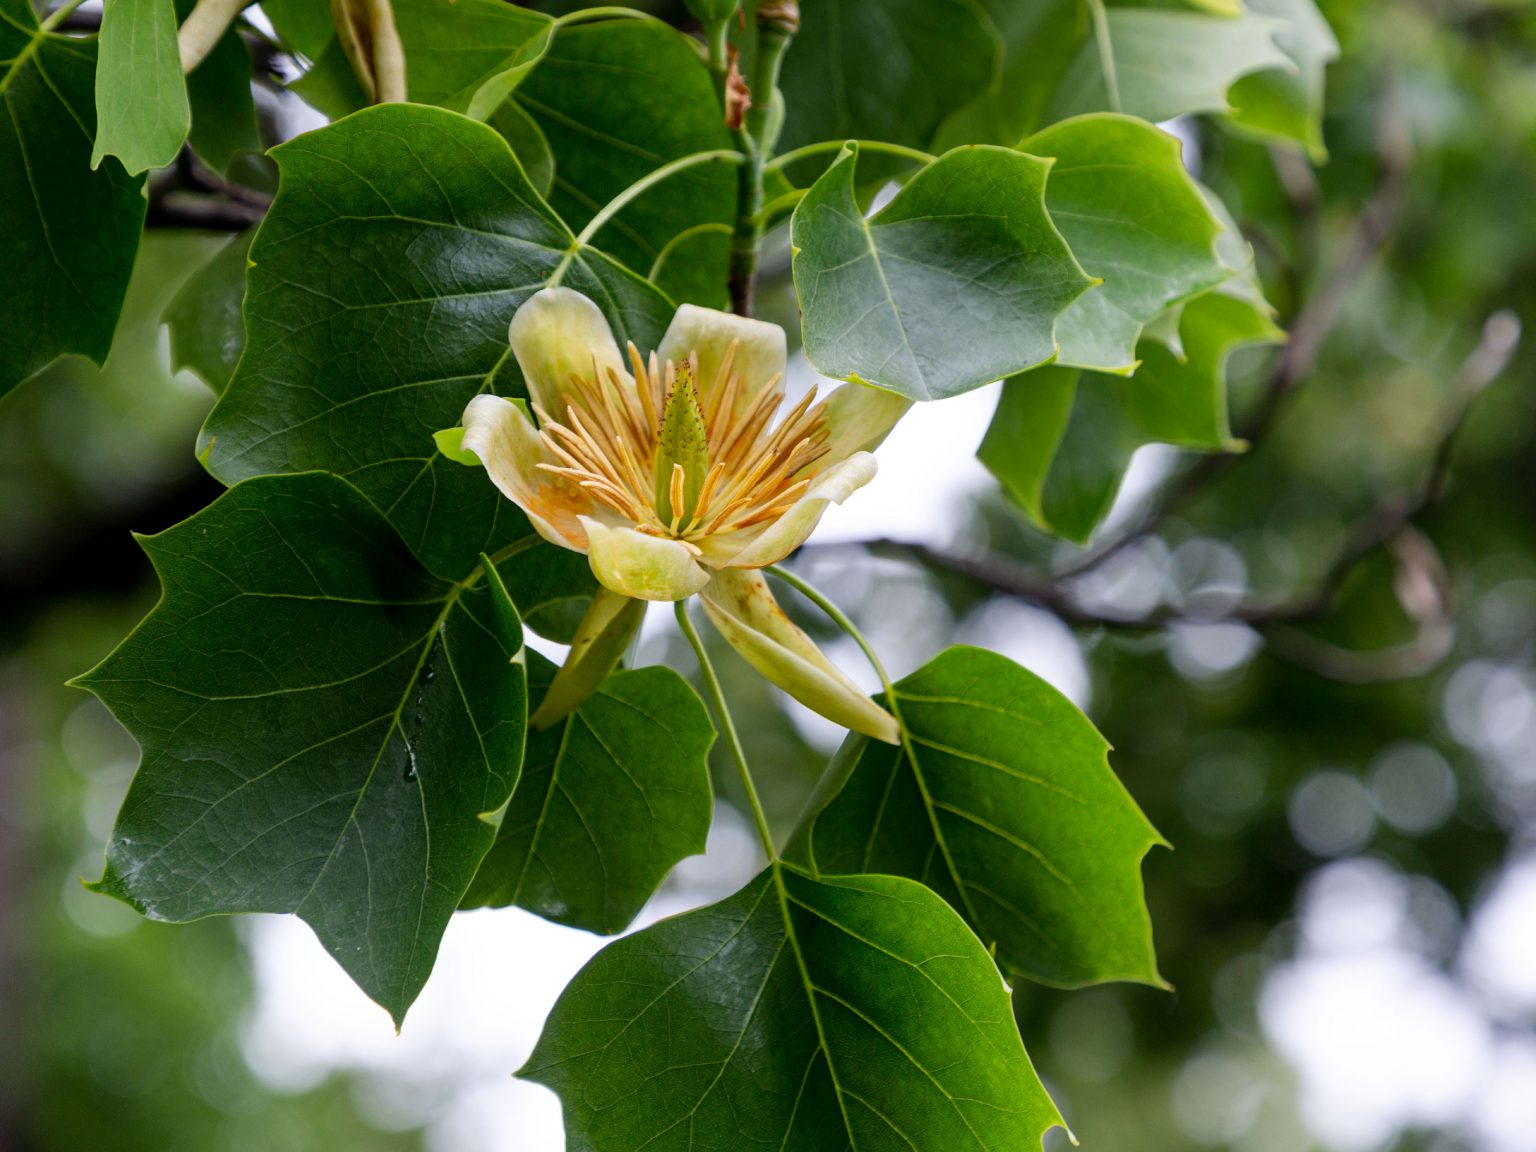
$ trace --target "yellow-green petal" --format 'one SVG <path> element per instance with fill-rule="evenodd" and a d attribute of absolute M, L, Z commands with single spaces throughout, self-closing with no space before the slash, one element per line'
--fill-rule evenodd
<path fill-rule="evenodd" d="M 880 445 L 901 418 L 913 404 L 912 400 L 891 391 L 852 381 L 837 387 L 828 398 L 825 413 L 825 426 L 829 436 L 826 459 L 835 463 L 857 452 L 872 452 Z"/>
<path fill-rule="evenodd" d="M 668 360 L 679 365 L 695 352 L 698 357 L 698 388 L 707 408 L 708 396 L 716 383 L 720 367 L 733 341 L 739 341 L 732 369 L 741 374 L 743 386 L 736 395 L 733 407 L 740 413 L 775 377 L 782 377 L 786 369 L 787 351 L 785 332 L 778 325 L 684 303 L 678 309 L 657 350 L 658 358 L 664 363 Z"/>
<path fill-rule="evenodd" d="M 598 512 L 588 492 L 570 481 L 538 467 L 539 463 L 558 463 L 521 407 L 504 398 L 483 393 L 473 398 L 464 413 L 461 449 L 478 457 L 498 489 L 521 508 L 540 535 L 551 542 L 576 551 L 586 551 L 587 534 L 581 523 L 583 516 Z"/>
<path fill-rule="evenodd" d="M 608 525 L 585 515 L 580 521 L 587 535 L 589 558 L 594 575 L 606 587 L 625 596 L 646 600 L 673 601 L 684 599 L 700 591 L 709 582 L 710 572 L 698 562 L 693 551 L 677 540 L 652 536 L 623 525 Z"/>
<path fill-rule="evenodd" d="M 605 379 L 610 368 L 623 380 L 632 382 L 611 328 L 598 306 L 581 293 L 562 287 L 541 289 L 515 311 L 509 330 L 510 345 L 522 371 L 531 399 L 553 418 L 563 421 L 566 409 L 564 395 L 570 390 L 571 377 L 591 378 L 594 358 Z"/>
<path fill-rule="evenodd" d="M 829 504 L 841 502 L 873 479 L 877 469 L 875 458 L 869 452 L 858 452 L 825 471 L 790 508 L 732 557 L 724 562 L 725 566 L 737 568 L 758 568 L 776 563 L 799 547 L 816 527 Z"/>
<path fill-rule="evenodd" d="M 725 639 L 763 676 L 803 704 L 837 724 L 888 743 L 899 743 L 899 729 L 894 719 L 865 694 L 821 652 L 814 642 L 783 613 L 760 571 L 732 568 L 719 571 L 700 595 L 707 614 Z"/>
<path fill-rule="evenodd" d="M 546 728 L 565 718 L 589 697 L 616 666 L 643 619 L 645 603 L 600 586 L 578 628 L 565 662 L 557 672 L 539 706 L 528 721 L 536 729 Z"/>

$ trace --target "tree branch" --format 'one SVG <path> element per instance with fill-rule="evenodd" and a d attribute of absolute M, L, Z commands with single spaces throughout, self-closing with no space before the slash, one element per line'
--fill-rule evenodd
<path fill-rule="evenodd" d="M 1499 311 L 1486 321 L 1480 340 L 1459 371 L 1426 476 L 1416 488 L 1381 501 L 1356 521 L 1347 539 L 1324 573 L 1309 590 L 1279 599 L 1252 596 L 1226 609 L 1204 611 L 1166 604 L 1141 614 L 1115 613 L 1084 604 L 1073 587 L 1088 570 L 1044 574 L 1005 555 L 960 556 L 917 542 L 878 538 L 861 545 L 873 554 L 907 560 L 932 570 L 962 577 L 983 589 L 1041 606 L 1070 624 L 1140 631 L 1156 630 L 1174 623 L 1242 623 L 1272 635 L 1277 652 L 1322 670 L 1325 665 L 1337 671 L 1336 679 L 1362 681 L 1383 671 L 1369 660 L 1393 668 L 1393 679 L 1424 659 L 1438 660 L 1449 647 L 1448 581 L 1431 543 L 1412 526 L 1416 518 L 1443 498 L 1448 484 L 1453 448 L 1475 399 L 1506 368 L 1520 340 L 1520 320 L 1510 311 Z M 1392 549 L 1399 568 L 1399 601 L 1420 626 L 1420 635 L 1409 645 L 1372 654 L 1333 649 L 1290 628 L 1320 618 L 1331 608 L 1348 577 L 1365 558 L 1384 546 Z"/>

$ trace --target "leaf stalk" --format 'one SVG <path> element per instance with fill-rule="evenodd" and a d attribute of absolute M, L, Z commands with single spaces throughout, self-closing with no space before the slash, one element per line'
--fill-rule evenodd
<path fill-rule="evenodd" d="M 745 752 L 731 715 L 721 686 L 703 643 L 687 612 L 685 600 L 676 601 L 674 610 L 680 629 L 696 655 L 712 708 L 717 717 L 746 792 L 758 834 L 769 861 L 777 864 L 779 857 L 765 813 L 752 778 Z"/>

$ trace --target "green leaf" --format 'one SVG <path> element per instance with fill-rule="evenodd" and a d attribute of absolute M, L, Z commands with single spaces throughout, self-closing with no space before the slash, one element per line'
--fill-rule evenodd
<path fill-rule="evenodd" d="M 486 122 L 506 139 L 524 170 L 530 182 L 541 197 L 548 198 L 554 185 L 555 161 L 547 139 L 535 120 L 514 100 L 508 99 L 489 116 Z"/>
<path fill-rule="evenodd" d="M 1168 347 L 1166 336 L 1144 338 L 1137 350 L 1142 363 L 1133 378 L 1060 369 L 1008 381 L 978 456 L 1037 527 L 1083 543 L 1111 508 L 1133 453 L 1147 443 L 1165 443 L 1200 451 L 1231 451 L 1243 447 L 1230 436 L 1226 395 L 1226 364 L 1231 353 L 1240 346 L 1275 342 L 1283 338 L 1263 308 L 1219 288 L 1186 304 L 1179 317 L 1179 350 Z"/>
<path fill-rule="evenodd" d="M 465 907 L 517 905 L 559 923 L 612 935 L 627 927 L 671 868 L 683 858 L 703 851 L 713 809 L 707 754 L 716 734 L 701 700 L 676 672 L 660 666 L 615 673 L 570 716 L 550 729 L 530 733 L 522 777 L 491 850 L 461 904 Z M 536 700 L 554 676 L 554 666 L 536 654 L 529 654 L 531 693 Z"/>
<path fill-rule="evenodd" d="M 169 327 L 172 367 L 194 371 L 216 394 L 224 391 L 234 372 L 246 342 L 242 312 L 248 256 L 255 233 L 254 227 L 234 238 L 186 281 L 166 308 L 161 320 Z"/>
<path fill-rule="evenodd" d="M 1118 111 L 1154 122 L 1189 113 L 1230 111 L 1228 90 L 1239 77 L 1273 68 L 1293 69 L 1290 58 L 1275 44 L 1275 34 L 1283 25 L 1271 17 L 1251 14 L 1229 17 L 1162 9 L 1116 8 L 1107 12 L 1108 58 L 1102 57 L 1095 37 L 1086 39 L 1051 103 L 1046 120 L 1058 120 L 1084 111 Z"/>
<path fill-rule="evenodd" d="M 1244 77 L 1233 86 L 1230 94 L 1235 110 L 1231 115 L 1232 124 L 1259 135 L 1297 141 L 1305 147 L 1315 163 L 1327 160 L 1321 129 L 1326 66 L 1339 56 L 1339 43 L 1313 0 L 1248 0 L 1248 7 L 1255 12 L 1282 20 L 1284 25 L 1275 31 L 1275 41 L 1295 65 L 1293 70 L 1269 70 Z"/>
<path fill-rule="evenodd" d="M 953 150 L 921 170 L 880 212 L 865 220 L 855 197 L 856 149 L 845 152 L 809 190 L 792 217 L 793 279 L 801 301 L 805 352 L 816 370 L 831 377 L 864 380 L 917 400 L 942 399 L 1049 361 L 1056 354 L 1055 319 L 1091 284 L 1047 214 L 1043 196 L 1049 163 L 1005 148 L 979 147 Z"/>
<path fill-rule="evenodd" d="M 504 805 L 519 775 L 526 714 L 526 688 L 518 624 L 480 575 L 453 584 L 427 573 L 373 506 L 334 475 L 312 474 L 254 479 L 232 489 L 188 521 L 141 541 L 164 585 L 161 603 L 112 655 L 77 681 L 97 694 L 143 746 L 143 760 L 120 813 L 97 889 L 127 902 L 152 918 L 183 921 L 221 912 L 291 912 L 302 916 L 352 978 L 399 1022 L 430 973 L 441 933 L 496 833 L 481 817 Z"/>
<path fill-rule="evenodd" d="M 1164 843 L 1108 767 L 1108 744 L 1074 705 L 1043 680 L 996 653 L 974 648 L 950 648 L 895 686 L 896 703 L 908 736 L 900 748 L 852 735 L 839 751 L 831 777 L 830 798 L 810 824 L 806 849 L 822 874 L 878 872 L 909 877 L 933 888 L 963 915 L 1005 969 L 1053 986 L 1074 987 L 1109 980 L 1130 980 L 1160 986 L 1140 875 L 1140 862 L 1151 846 Z"/>
<path fill-rule="evenodd" d="M 1216 255 L 1215 240 L 1222 227 L 1183 165 L 1179 140 L 1142 120 L 1114 114 L 1091 114 L 1054 125 L 1020 144 L 1021 151 L 1055 159 L 1046 188 L 1046 203 L 1054 222 L 1088 272 L 1103 278 L 1103 285 L 1077 298 L 1059 318 L 1055 332 L 1062 349 L 1057 364 L 1128 373 L 1136 367 L 1135 348 L 1144 324 L 1157 314 L 1212 287 L 1231 275 Z"/>
<path fill-rule="evenodd" d="M 190 144 L 201 160 L 220 175 L 227 175 L 231 163 L 242 152 L 262 152 L 263 146 L 251 91 L 252 65 L 250 53 L 238 31 L 232 29 L 223 35 L 209 54 L 185 80 L 191 108 Z"/>
<path fill-rule="evenodd" d="M 506 337 L 514 309 L 542 285 L 564 283 L 599 302 L 619 338 L 654 348 L 672 312 L 671 303 L 650 285 L 576 238 L 534 191 L 502 138 L 488 127 L 442 109 L 400 104 L 369 109 L 274 149 L 283 181 L 251 250 L 245 310 L 247 346 L 235 376 L 207 421 L 200 446 L 214 475 L 228 484 L 253 475 L 322 469 L 346 476 L 385 513 L 429 569 L 451 580 L 464 577 L 482 551 L 492 552 L 527 532 L 526 521 L 478 469 L 466 469 L 437 453 L 433 433 L 457 424 L 469 399 L 484 389 L 517 396 L 524 392 Z"/>
<path fill-rule="evenodd" d="M 668 27 L 649 21 L 621 20 L 564 27 L 554 36 L 548 52 L 516 91 L 513 102 L 531 117 L 552 151 L 554 172 L 550 204 L 574 229 L 581 229 L 609 200 L 663 164 L 692 154 L 733 147 L 708 70 L 687 39 Z M 628 204 L 596 237 L 605 250 L 644 277 L 657 265 L 655 280 L 673 299 L 724 308 L 730 232 L 736 205 L 737 172 L 722 166 L 705 166 L 681 172 Z"/>
<path fill-rule="evenodd" d="M 60 356 L 74 352 L 101 364 L 108 353 L 134 261 L 145 212 L 141 178 L 130 178 L 114 159 L 92 171 L 92 143 L 95 127 L 94 84 L 96 41 L 42 32 L 28 0 L 0 0 L 0 138 L 0 282 L 6 286 L 0 304 L 0 396 Z"/>
<path fill-rule="evenodd" d="M 262 0 L 261 8 L 282 40 L 288 45 L 313 60 L 319 57 L 334 36 L 331 8 L 327 0 Z"/>
<path fill-rule="evenodd" d="M 412 102 L 440 106 L 484 121 L 499 107 L 546 51 L 554 24 L 549 16 L 499 0 L 392 0 L 395 22 L 405 56 L 408 95 Z M 314 66 L 292 87 L 303 99 L 336 119 L 365 106 L 368 102 L 337 39 L 332 38 L 315 58 Z"/>
<path fill-rule="evenodd" d="M 1043 1132 L 1062 1122 L 1030 1065 L 1015 1025 L 1007 989 L 981 945 L 950 908 L 923 886 L 890 875 L 815 879 L 793 867 L 774 865 L 726 901 L 660 923 L 611 944 L 583 968 L 559 999 L 523 1075 L 559 1092 L 570 1146 L 594 1152 L 685 1152 L 689 1149 L 777 1148 L 787 1152 L 909 1152 L 913 1149 L 1039 1152 Z"/>
<path fill-rule="evenodd" d="M 880 140 L 924 148 L 943 119 L 985 91 L 1001 48 L 981 6 L 966 0 L 818 0 L 801 6 L 801 28 L 783 62 L 781 86 L 786 102 L 786 117 L 780 147 L 782 152 L 815 142 L 856 138 Z"/>
<path fill-rule="evenodd" d="M 339 120 L 370 105 L 368 95 L 358 80 L 340 40 L 333 35 L 313 61 L 311 67 L 300 77 L 288 85 L 290 90 L 311 106 L 333 120 Z"/>
<path fill-rule="evenodd" d="M 173 0 L 106 0 L 103 10 L 95 84 L 95 100 L 98 124 L 91 161 L 93 170 L 108 156 L 118 157 L 130 175 L 171 164 L 186 139 L 191 120 L 186 85 L 182 72 L 177 41 L 177 21 Z"/>
<path fill-rule="evenodd" d="M 482 120 L 497 108 L 541 57 L 548 46 L 553 22 L 548 16 L 498 0 L 456 0 L 450 5 L 438 0 L 393 0 L 395 19 L 406 54 L 408 91 L 412 101 L 439 105 Z"/>
<path fill-rule="evenodd" d="M 1016 145 L 1030 130 L 1040 124 L 1046 106 L 1083 41 L 1087 24 L 1085 5 L 1079 0 L 1031 0 L 1027 4 L 1011 0 L 979 0 L 1003 45 L 1004 59 L 987 90 L 950 114 L 941 125 L 929 148 L 942 151 L 963 144 Z"/>

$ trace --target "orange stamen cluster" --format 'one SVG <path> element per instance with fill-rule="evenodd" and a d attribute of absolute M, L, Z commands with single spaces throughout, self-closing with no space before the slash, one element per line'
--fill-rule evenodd
<path fill-rule="evenodd" d="M 785 396 L 781 376 L 776 376 L 743 405 L 744 381 L 734 367 L 738 343 L 733 341 L 711 386 L 703 390 L 700 405 L 707 430 L 707 470 L 692 509 L 685 510 L 684 491 L 688 479 L 681 465 L 675 465 L 666 485 L 673 514 L 664 519 L 657 506 L 656 479 L 663 411 L 668 397 L 679 384 L 679 370 L 671 361 L 660 367 L 653 352 L 647 366 L 632 343 L 627 347 L 634 387 L 612 370 L 601 371 L 594 355 L 591 378 L 572 376 L 564 413 L 552 414 L 535 405 L 542 440 L 561 463 L 537 466 L 578 484 L 595 499 L 631 521 L 642 532 L 688 542 L 777 520 L 800 498 L 815 478 L 815 465 L 826 455 L 825 401 L 817 404 L 815 387 L 774 427 L 768 427 Z M 697 377 L 697 355 L 693 355 L 680 385 L 690 388 Z"/>

